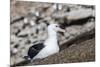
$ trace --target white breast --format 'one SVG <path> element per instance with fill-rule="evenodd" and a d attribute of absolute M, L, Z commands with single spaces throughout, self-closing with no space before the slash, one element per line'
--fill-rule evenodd
<path fill-rule="evenodd" d="M 32 59 L 35 59 L 40 58 L 41 59 L 56 53 L 59 52 L 59 47 L 57 41 L 57 33 L 54 29 L 54 25 L 52 23 L 51 26 L 48 27 L 48 37 L 46 41 L 44 43 L 45 47 Z"/>
<path fill-rule="evenodd" d="M 59 47 L 57 43 L 57 42 L 50 40 L 52 41 L 45 42 L 45 44 L 49 44 L 45 46 L 33 59 L 34 59 L 41 58 L 39 59 L 44 58 L 51 55 L 56 53 L 59 52 Z"/>

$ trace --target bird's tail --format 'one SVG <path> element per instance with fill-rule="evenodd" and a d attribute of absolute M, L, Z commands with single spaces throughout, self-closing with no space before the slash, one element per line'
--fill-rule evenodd
<path fill-rule="evenodd" d="M 26 60 L 30 60 L 32 59 L 28 56 L 27 56 L 22 57 Z"/>

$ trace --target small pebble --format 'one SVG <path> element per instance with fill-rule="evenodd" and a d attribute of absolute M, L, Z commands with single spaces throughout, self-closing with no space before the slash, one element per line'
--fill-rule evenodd
<path fill-rule="evenodd" d="M 34 26 L 35 24 L 36 23 L 32 20 L 30 20 L 30 25 Z"/>
<path fill-rule="evenodd" d="M 12 53 L 16 54 L 18 51 L 17 47 L 16 49 L 15 47 L 12 52 Z"/>
<path fill-rule="evenodd" d="M 24 18 L 24 22 L 25 24 L 28 23 L 28 18 Z"/>

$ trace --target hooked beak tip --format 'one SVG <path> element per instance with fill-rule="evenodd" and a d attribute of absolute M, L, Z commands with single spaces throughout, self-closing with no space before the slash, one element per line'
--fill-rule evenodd
<path fill-rule="evenodd" d="M 60 28 L 59 27 L 59 31 L 58 32 L 62 35 L 64 36 L 65 30 Z"/>
<path fill-rule="evenodd" d="M 59 31 L 60 32 L 66 33 L 65 32 L 65 30 L 60 28 Z"/>

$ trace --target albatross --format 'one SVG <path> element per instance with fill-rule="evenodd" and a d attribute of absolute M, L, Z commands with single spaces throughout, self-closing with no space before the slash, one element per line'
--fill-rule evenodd
<path fill-rule="evenodd" d="M 50 24 L 47 29 L 48 31 L 47 30 L 48 34 L 48 38 L 42 43 L 35 44 L 30 47 L 29 48 L 27 55 L 28 56 L 24 56 L 27 57 L 27 59 L 31 60 L 42 59 L 54 54 L 59 52 L 59 47 L 57 37 L 57 32 L 65 32 L 65 30 L 60 28 L 58 24 Z"/>

